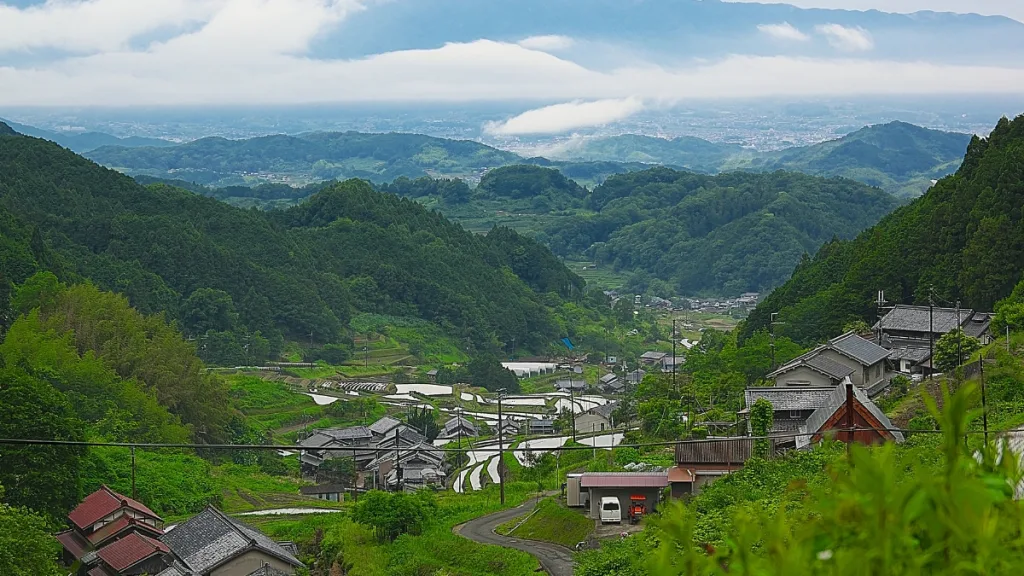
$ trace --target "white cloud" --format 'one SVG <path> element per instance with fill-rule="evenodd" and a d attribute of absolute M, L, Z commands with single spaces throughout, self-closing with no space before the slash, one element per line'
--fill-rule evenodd
<path fill-rule="evenodd" d="M 763 24 L 758 26 L 759 31 L 772 37 L 780 40 L 801 41 L 806 41 L 810 40 L 810 36 L 802 32 L 787 22 L 779 24 Z"/>
<path fill-rule="evenodd" d="M 41 48 L 53 48 L 75 52 L 85 52 L 120 49 L 135 37 L 161 29 L 176 28 L 205 21 L 225 5 L 225 0 L 51 0 L 43 4 L 20 9 L 0 3 L 0 52 Z"/>
<path fill-rule="evenodd" d="M 631 97 L 622 99 L 609 99 L 587 102 L 579 100 L 540 108 L 528 111 L 503 122 L 490 122 L 484 128 L 486 133 L 494 135 L 550 134 L 561 133 L 576 129 L 594 127 L 620 121 L 641 111 L 644 107 L 643 101 Z"/>
<path fill-rule="evenodd" d="M 575 43 L 573 39 L 567 36 L 555 35 L 544 35 L 540 36 L 532 36 L 519 41 L 518 44 L 523 47 L 529 49 L 543 51 L 554 51 L 563 50 L 572 47 Z"/>
<path fill-rule="evenodd" d="M 848 52 L 858 52 L 869 51 L 874 48 L 874 41 L 870 33 L 862 27 L 847 27 L 837 24 L 824 24 L 816 27 L 815 29 L 818 34 L 825 36 L 829 43 L 834 47 L 840 50 Z"/>

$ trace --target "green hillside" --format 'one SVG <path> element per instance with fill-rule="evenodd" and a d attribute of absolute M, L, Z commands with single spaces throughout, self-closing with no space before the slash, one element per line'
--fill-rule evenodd
<path fill-rule="evenodd" d="M 794 171 L 829 177 L 843 177 L 881 188 L 899 197 L 917 197 L 930 187 L 932 180 L 941 178 L 954 172 L 970 140 L 970 135 L 928 129 L 902 122 L 884 124 L 866 127 L 841 138 L 809 146 L 797 147 L 775 152 L 760 153 L 735 145 L 714 143 L 691 137 L 668 139 L 634 135 L 626 135 L 589 140 L 562 153 L 559 157 L 612 161 L 636 161 L 651 164 L 674 165 L 701 172 L 714 173 L 737 170 L 768 172 L 778 170 Z"/>
<path fill-rule="evenodd" d="M 923 196 L 892 214 L 850 242 L 830 242 L 813 257 L 804 259 L 789 281 L 763 302 L 751 316 L 746 328 L 747 334 L 766 325 L 771 312 L 780 312 L 787 323 L 783 331 L 806 342 L 838 333 L 849 319 L 874 319 L 876 291 L 884 290 L 890 302 L 925 303 L 932 288 L 936 302 L 948 305 L 960 299 L 963 307 L 991 311 L 996 301 L 1008 295 L 1024 273 L 1024 185 L 1024 115 L 1011 122 L 1003 118 L 988 139 L 973 138 L 960 169 L 953 175 L 943 179 Z"/>
<path fill-rule="evenodd" d="M 803 253 L 812 252 L 832 237 L 850 238 L 896 207 L 897 201 L 881 191 L 848 180 L 824 179 L 792 173 L 755 174 L 735 173 L 712 176 L 657 168 L 612 177 L 588 196 L 586 204 L 592 213 L 566 216 L 546 228 L 542 237 L 557 255 L 570 256 L 582 254 L 595 261 L 621 271 L 641 272 L 667 283 L 683 295 L 705 292 L 731 294 L 768 289 L 784 281 Z"/>
<path fill-rule="evenodd" d="M 934 181 L 955 172 L 970 140 L 972 135 L 931 130 L 901 122 L 866 127 L 840 139 L 807 147 L 797 148 L 775 153 L 761 159 L 751 161 L 749 167 L 764 170 L 784 169 L 825 176 L 841 176 L 882 188 L 898 196 L 916 197 L 928 189 Z"/>
<path fill-rule="evenodd" d="M 543 347 L 563 335 L 550 304 L 581 294 L 583 282 L 536 242 L 503 229 L 484 236 L 472 234 L 412 201 L 375 191 L 365 182 L 355 180 L 333 184 L 303 204 L 280 212 L 247 211 L 167 185 L 143 186 L 44 140 L 0 135 L 0 261 L 10 282 L 20 282 L 39 269 L 52 270 L 63 280 L 89 279 L 101 287 L 122 293 L 143 313 L 162 312 L 179 321 L 186 335 L 205 338 L 204 346 L 220 346 L 237 351 L 249 344 L 258 357 L 275 354 L 285 339 L 319 343 L 347 343 L 349 319 L 358 311 L 427 319 L 479 350 L 513 337 L 526 349 Z"/>
<path fill-rule="evenodd" d="M 322 132 L 295 136 L 275 135 L 243 140 L 234 140 L 212 137 L 168 148 L 145 147 L 141 148 L 105 147 L 89 152 L 88 157 L 100 163 L 133 174 L 179 179 L 217 187 L 252 184 L 271 181 L 300 185 L 319 180 L 362 178 L 378 182 L 389 181 L 399 177 L 441 176 L 478 177 L 484 169 L 521 161 L 519 156 L 474 142 L 444 139 L 412 134 L 368 134 L 353 132 Z"/>

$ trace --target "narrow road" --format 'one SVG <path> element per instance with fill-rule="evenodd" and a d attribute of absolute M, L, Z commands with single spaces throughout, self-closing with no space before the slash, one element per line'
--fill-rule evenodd
<path fill-rule="evenodd" d="M 495 533 L 496 527 L 518 517 L 528 514 L 532 510 L 538 499 L 532 499 L 518 507 L 475 519 L 463 525 L 459 533 L 463 537 L 476 542 L 516 549 L 529 553 L 538 559 L 543 569 L 552 576 L 572 576 L 574 564 L 571 550 L 562 546 L 550 543 L 506 537 Z"/>

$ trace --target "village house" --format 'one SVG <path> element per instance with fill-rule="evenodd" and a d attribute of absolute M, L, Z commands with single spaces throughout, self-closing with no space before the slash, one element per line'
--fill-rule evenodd
<path fill-rule="evenodd" d="M 738 414 L 748 421 L 748 433 L 750 411 L 757 400 L 764 399 L 772 404 L 774 415 L 771 433 L 778 434 L 797 433 L 815 411 L 826 405 L 831 394 L 836 387 L 822 387 L 792 388 L 783 387 L 751 388 L 745 390 L 744 396 L 745 408 Z M 795 444 L 795 439 L 791 438 L 787 440 L 780 440 L 780 444 Z"/>
<path fill-rule="evenodd" d="M 636 386 L 641 382 L 646 375 L 646 371 L 639 369 L 626 374 L 626 382 L 630 385 Z"/>
<path fill-rule="evenodd" d="M 293 575 L 296 569 L 304 566 L 295 557 L 295 551 L 271 540 L 258 531 L 233 520 L 211 506 L 198 515 L 166 532 L 161 528 L 162 520 L 145 505 L 103 486 L 87 497 L 68 515 L 70 529 L 56 535 L 64 550 L 63 562 L 71 567 L 77 565 L 75 574 L 79 576 L 214 576 Z"/>
<path fill-rule="evenodd" d="M 588 387 L 582 375 L 580 377 L 568 379 L 560 379 L 556 381 L 554 385 L 556 389 L 563 392 L 567 392 L 571 390 L 575 392 L 583 391 Z"/>
<path fill-rule="evenodd" d="M 824 405 L 813 412 L 799 431 L 804 434 L 796 438 L 796 448 L 806 449 L 821 441 L 830 434 L 839 440 L 849 441 L 849 432 L 836 430 L 848 429 L 850 422 L 856 429 L 853 434 L 852 441 L 863 444 L 877 444 L 889 441 L 901 443 L 905 440 L 902 433 L 895 430 L 890 420 L 878 406 L 868 398 L 867 394 L 847 379 L 844 383 L 831 391 Z M 853 408 L 852 416 L 848 418 L 848 408 L 851 404 Z"/>
<path fill-rule="evenodd" d="M 614 420 L 612 416 L 613 411 L 617 408 L 618 403 L 608 403 L 608 404 L 597 406 L 581 414 L 576 415 L 575 420 L 575 428 L 577 433 L 599 432 L 614 429 Z"/>
<path fill-rule="evenodd" d="M 320 466 L 327 460 L 339 457 L 349 457 L 355 460 L 357 468 L 361 468 L 375 457 L 374 446 L 374 436 L 369 428 L 364 426 L 358 426 L 350 428 L 316 430 L 312 435 L 298 442 L 300 449 L 299 459 L 302 475 L 308 477 L 315 477 Z"/>
<path fill-rule="evenodd" d="M 679 371 L 685 362 L 685 356 L 676 356 L 668 355 L 661 359 L 661 363 L 662 371 L 666 373 L 670 373 L 674 371 Z"/>
<path fill-rule="evenodd" d="M 444 452 L 425 442 L 421 442 L 417 444 L 396 448 L 383 452 L 381 456 L 368 464 L 367 470 L 374 472 L 375 486 L 386 489 L 417 489 L 432 485 L 443 485 L 446 477 L 444 459 Z"/>
<path fill-rule="evenodd" d="M 551 419 L 528 419 L 523 422 L 523 426 L 519 428 L 525 431 L 523 432 L 528 435 L 548 435 L 556 433 L 554 427 L 555 421 Z"/>
<path fill-rule="evenodd" d="M 117 493 L 104 485 L 100 489 L 86 497 L 68 516 L 69 529 L 57 534 L 56 538 L 63 547 L 63 562 L 70 566 L 80 561 L 79 576 L 109 576 L 113 575 L 155 573 L 170 565 L 169 551 L 156 540 L 163 534 L 161 518 L 140 502 Z"/>
<path fill-rule="evenodd" d="M 259 531 L 233 519 L 210 505 L 201 513 L 179 525 L 160 538 L 174 554 L 177 559 L 172 566 L 158 573 L 157 576 L 249 576 L 260 573 L 293 575 L 303 564 L 295 557 L 296 551 L 293 544 L 275 542 Z"/>
<path fill-rule="evenodd" d="M 741 469 L 753 453 L 754 440 L 747 438 L 738 439 L 712 439 L 679 443 L 675 449 L 675 457 L 676 465 L 668 471 L 668 480 L 671 488 L 670 493 L 674 499 L 698 494 L 703 487 L 730 473 Z M 773 444 L 772 451 L 776 449 Z"/>
<path fill-rule="evenodd" d="M 846 378 L 850 378 L 856 386 L 865 390 L 872 396 L 882 393 L 889 383 L 886 374 L 888 350 L 859 336 L 851 331 L 837 337 L 789 362 L 767 375 L 768 379 L 774 379 L 778 387 L 826 387 L 837 386 Z"/>
<path fill-rule="evenodd" d="M 960 327 L 966 335 L 980 340 L 983 345 L 991 343 L 993 336 L 990 329 L 991 321 L 994 315 L 969 309 L 943 308 L 922 306 L 896 305 L 873 328 L 876 334 L 880 335 L 880 344 L 889 351 L 889 358 L 896 371 L 909 374 L 927 374 L 931 372 L 931 348 L 942 336 Z"/>
<path fill-rule="evenodd" d="M 641 364 L 649 366 L 659 365 L 668 354 L 663 352 L 655 351 L 647 351 L 642 354 L 639 359 Z"/>
<path fill-rule="evenodd" d="M 460 437 L 475 437 L 479 436 L 479 431 L 475 424 L 474 424 L 464 417 L 458 416 L 451 419 L 446 422 L 443 429 L 438 437 L 440 439 L 456 439 Z"/>
<path fill-rule="evenodd" d="M 603 376 L 599 379 L 598 387 L 605 393 L 614 394 L 621 393 L 625 386 L 623 380 L 613 373 L 610 373 Z"/>

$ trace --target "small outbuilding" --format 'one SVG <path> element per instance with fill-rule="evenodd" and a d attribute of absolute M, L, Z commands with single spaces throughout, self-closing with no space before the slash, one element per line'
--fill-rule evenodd
<path fill-rule="evenodd" d="M 603 497 L 614 497 L 618 499 L 622 511 L 628 510 L 632 503 L 642 502 L 648 513 L 654 512 L 660 501 L 661 493 L 668 485 L 668 473 L 664 471 L 656 472 L 583 473 L 579 479 L 580 490 L 588 492 L 589 514 L 591 518 L 600 518 L 599 506 Z M 624 513 L 623 521 L 627 521 Z"/>

